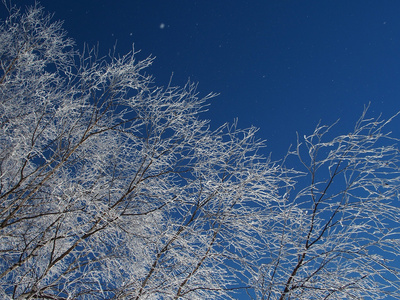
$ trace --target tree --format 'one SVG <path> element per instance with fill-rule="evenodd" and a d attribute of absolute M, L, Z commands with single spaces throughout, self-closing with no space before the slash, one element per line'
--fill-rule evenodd
<path fill-rule="evenodd" d="M 142 70 L 152 63 L 152 57 L 137 62 L 134 51 L 120 58 L 113 54 L 99 59 L 94 48 L 78 53 L 58 22 L 54 22 L 36 5 L 23 13 L 8 5 L 9 16 L 0 26 L 0 294 L 3 299 L 231 299 L 247 290 L 249 298 L 268 299 L 311 299 L 378 298 L 397 293 L 398 275 L 395 263 L 399 252 L 398 149 L 386 141 L 390 138 L 382 131 L 387 122 L 366 119 L 364 114 L 352 134 L 337 137 L 327 143 L 322 141 L 331 129 L 319 125 L 313 135 L 305 138 L 307 161 L 304 157 L 300 140 L 297 149 L 289 153 L 297 156 L 306 168 L 311 181 L 307 184 L 304 173 L 287 167 L 291 156 L 281 163 L 273 162 L 262 155 L 264 144 L 255 137 L 257 128 L 239 129 L 236 122 L 211 130 L 208 122 L 199 117 L 213 93 L 199 99 L 195 84 L 189 82 L 183 87 L 157 87 Z M 294 193 L 295 182 L 306 187 Z"/>
<path fill-rule="evenodd" d="M 298 140 L 296 149 L 290 151 L 288 156 L 294 156 L 303 165 L 305 178 L 300 181 L 301 187 L 298 192 L 291 191 L 286 194 L 288 209 L 283 212 L 279 222 L 274 222 L 268 237 L 268 248 L 257 279 L 259 299 L 399 299 L 399 281 L 400 225 L 399 190 L 400 184 L 399 151 L 389 133 L 384 133 L 384 127 L 393 120 L 366 119 L 367 107 L 352 132 L 334 137 L 328 137 L 333 126 L 318 126 L 312 135 L 304 137 L 303 141 Z"/>

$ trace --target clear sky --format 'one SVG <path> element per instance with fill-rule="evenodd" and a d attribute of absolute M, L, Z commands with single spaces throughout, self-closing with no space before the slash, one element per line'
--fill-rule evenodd
<path fill-rule="evenodd" d="M 139 59 L 151 55 L 156 57 L 154 65 L 148 72 L 154 74 L 157 85 L 167 85 L 172 72 L 174 85 L 184 85 L 188 78 L 198 83 L 201 96 L 211 92 L 221 93 L 211 102 L 210 111 L 203 117 L 211 119 L 213 128 L 237 117 L 240 127 L 256 126 L 260 128 L 259 137 L 265 139 L 274 159 L 281 159 L 290 144 L 296 142 L 296 130 L 302 135 L 311 133 L 318 121 L 329 124 L 341 117 L 340 129 L 347 133 L 363 110 L 363 105 L 371 102 L 370 116 L 377 116 L 381 111 L 386 118 L 400 109 L 400 1 L 371 0 L 301 1 L 283 1 L 181 0 L 177 1 L 145 0 L 41 0 L 41 4 L 58 19 L 65 20 L 64 27 L 76 41 L 78 48 L 82 49 L 84 42 L 93 45 L 99 43 L 102 55 L 117 42 L 117 51 L 121 54 L 128 52 L 134 42 L 136 50 L 140 50 Z M 33 4 L 35 0 L 12 0 L 15 4 L 22 7 Z"/>

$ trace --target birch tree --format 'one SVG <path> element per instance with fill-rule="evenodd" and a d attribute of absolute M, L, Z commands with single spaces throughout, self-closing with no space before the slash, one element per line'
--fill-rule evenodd
<path fill-rule="evenodd" d="M 256 129 L 239 130 L 235 123 L 210 131 L 208 122 L 199 118 L 211 94 L 199 99 L 194 84 L 188 83 L 182 88 L 170 86 L 157 87 L 143 69 L 152 64 L 152 59 L 136 60 L 134 51 L 122 57 L 113 56 L 98 58 L 94 49 L 79 53 L 74 50 L 72 41 L 66 37 L 59 22 L 52 22 L 39 6 L 35 6 L 22 13 L 10 7 L 10 16 L 0 25 L 0 73 L 0 200 L 0 298 L 5 299 L 213 299 L 230 296 L 230 292 L 248 286 L 252 261 L 256 260 L 260 221 L 258 215 L 264 214 L 279 201 L 278 190 L 288 182 L 279 166 L 260 156 L 259 151 L 263 144 L 255 138 Z"/>
<path fill-rule="evenodd" d="M 37 5 L 22 12 L 8 5 L 9 17 L 0 24 L 0 294 L 3 299 L 231 299 L 244 297 L 262 299 L 377 299 L 397 294 L 399 229 L 398 182 L 398 150 L 384 129 L 387 122 L 362 117 L 351 134 L 324 141 L 331 127 L 319 126 L 313 134 L 305 137 L 283 162 L 277 163 L 264 156 L 264 143 L 256 138 L 257 128 L 240 129 L 235 121 L 214 130 L 200 117 L 213 93 L 199 98 L 195 84 L 189 82 L 181 88 L 172 86 L 158 87 L 145 71 L 154 59 L 137 60 L 135 50 L 121 57 L 113 53 L 100 59 L 95 49 L 75 50 L 73 41 L 67 37 L 60 22 L 55 22 Z M 290 158 L 297 158 L 305 168 L 297 171 L 290 164 Z"/>

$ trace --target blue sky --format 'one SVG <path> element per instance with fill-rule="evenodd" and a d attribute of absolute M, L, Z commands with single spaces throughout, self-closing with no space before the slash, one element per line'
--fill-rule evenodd
<path fill-rule="evenodd" d="M 173 72 L 173 84 L 183 86 L 189 79 L 199 83 L 198 90 L 201 96 L 213 92 L 221 94 L 210 102 L 209 111 L 202 116 L 210 120 L 213 128 L 238 118 L 240 127 L 259 126 L 259 138 L 267 141 L 266 156 L 272 151 L 272 159 L 278 160 L 283 158 L 290 144 L 296 144 L 296 132 L 302 135 L 311 133 L 319 121 L 325 124 L 332 124 L 340 117 L 341 121 L 336 127 L 337 134 L 350 132 L 366 104 L 371 103 L 369 116 L 376 117 L 382 112 L 384 118 L 388 118 L 400 110 L 400 0 L 337 0 L 333 1 L 323 0 L 257 0 L 252 1 L 212 0 L 113 0 L 40 0 L 41 5 L 49 12 L 54 13 L 54 20 L 64 20 L 64 27 L 75 41 L 79 50 L 86 43 L 90 46 L 99 44 L 100 54 L 105 55 L 117 43 L 117 53 L 126 54 L 135 44 L 135 50 L 141 50 L 138 57 L 143 59 L 150 55 L 156 57 L 154 65 L 147 71 L 155 77 L 156 84 L 166 86 Z M 11 0 L 18 6 L 34 5 L 35 0 Z M 400 116 L 391 128 L 400 139 Z M 0 16 L 4 17 L 5 9 L 0 7 Z"/>
<path fill-rule="evenodd" d="M 370 116 L 377 116 L 381 111 L 386 118 L 400 109 L 400 1 L 371 1 L 367 0 L 349 1 L 248 1 L 208 0 L 196 1 L 124 0 L 116 1 L 94 0 L 41 0 L 41 4 L 58 19 L 65 20 L 64 27 L 72 38 L 76 40 L 78 48 L 82 49 L 84 42 L 93 45 L 99 44 L 103 55 L 117 42 L 117 51 L 121 54 L 128 52 L 134 42 L 136 50 L 140 50 L 139 59 L 151 55 L 156 57 L 155 63 L 148 72 L 153 74 L 158 85 L 167 85 L 172 72 L 174 85 L 184 85 L 188 78 L 199 83 L 200 96 L 212 92 L 221 93 L 211 103 L 209 112 L 204 114 L 204 118 L 211 119 L 213 128 L 237 117 L 240 127 L 256 126 L 260 128 L 259 138 L 267 140 L 268 150 L 274 159 L 282 158 L 290 144 L 296 142 L 296 130 L 302 135 L 311 133 L 319 120 L 329 125 L 340 118 L 339 130 L 349 132 L 363 109 L 363 105 L 371 102 Z M 34 0 L 14 0 L 15 5 L 22 6 L 33 4 Z"/>

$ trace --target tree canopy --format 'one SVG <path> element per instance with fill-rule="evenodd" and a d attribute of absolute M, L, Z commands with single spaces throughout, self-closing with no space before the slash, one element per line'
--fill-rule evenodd
<path fill-rule="evenodd" d="M 231 299 L 247 297 L 251 299 L 388 299 L 399 296 L 400 210 L 399 201 L 399 150 L 395 139 L 384 128 L 394 119 L 368 118 L 366 108 L 351 133 L 334 135 L 332 126 L 318 125 L 313 133 L 299 138 L 296 144 L 280 162 L 274 162 L 265 155 L 264 142 L 256 138 L 257 128 L 240 129 L 236 122 L 214 129 L 200 117 L 213 93 L 200 98 L 193 83 L 189 82 L 181 88 L 172 86 L 160 87 L 143 70 L 153 62 L 152 58 L 137 61 L 134 50 L 122 57 L 115 54 L 99 58 L 95 49 L 75 50 L 73 41 L 67 37 L 60 22 L 53 22 L 40 6 L 36 5 L 23 12 L 8 5 L 9 17 L 0 24 L 0 292 L 2 299 Z"/>

